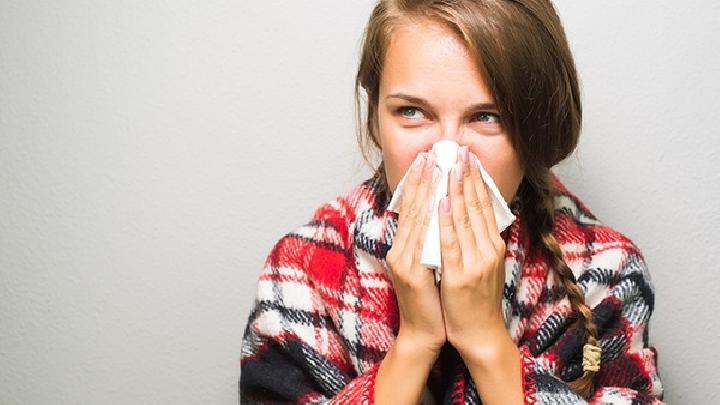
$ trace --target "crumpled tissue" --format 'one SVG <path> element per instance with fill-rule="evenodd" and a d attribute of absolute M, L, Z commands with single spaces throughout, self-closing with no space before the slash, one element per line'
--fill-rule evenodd
<path fill-rule="evenodd" d="M 420 263 L 425 266 L 435 270 L 435 283 L 440 283 L 442 268 L 440 240 L 438 210 L 440 200 L 448 194 L 448 177 L 454 164 L 457 160 L 458 143 L 451 140 L 441 140 L 432 145 L 431 151 L 435 156 L 435 160 L 441 172 L 439 181 L 436 187 L 431 217 L 425 237 Z M 494 182 L 475 155 L 470 152 L 470 158 L 477 161 L 484 181 L 491 192 L 492 205 L 499 233 L 506 229 L 516 218 L 509 208 Z M 399 213 L 402 196 L 405 182 L 410 172 L 409 168 L 398 184 L 387 209 L 389 211 Z"/>

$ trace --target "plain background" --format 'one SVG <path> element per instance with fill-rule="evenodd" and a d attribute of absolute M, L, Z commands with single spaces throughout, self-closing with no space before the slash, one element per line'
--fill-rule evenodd
<path fill-rule="evenodd" d="M 356 145 L 352 94 L 361 33 L 373 3 L 369 0 L 256 1 L 0 1 L 0 404 L 236 404 L 241 338 L 254 297 L 256 278 L 271 247 L 280 237 L 306 221 L 316 207 L 370 176 Z M 583 88 L 584 127 L 578 151 L 558 168 L 561 177 L 601 220 L 631 237 L 644 251 L 656 289 L 656 307 L 651 322 L 651 342 L 658 348 L 660 372 L 668 403 L 707 404 L 718 403 L 720 277 L 717 238 L 720 194 L 718 116 L 720 109 L 720 3 L 712 1 L 562 1 L 556 2 L 574 53 Z"/>

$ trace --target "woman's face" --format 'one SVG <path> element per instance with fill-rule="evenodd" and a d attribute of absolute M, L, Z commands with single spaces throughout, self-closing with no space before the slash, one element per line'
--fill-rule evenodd
<path fill-rule="evenodd" d="M 443 26 L 432 22 L 422 22 L 398 27 L 394 30 L 387 53 L 380 84 L 378 107 L 378 130 L 386 171 L 388 185 L 393 191 L 419 152 L 429 150 L 435 142 L 445 139 L 455 141 L 461 146 L 465 145 L 478 157 L 508 203 L 512 200 L 523 177 L 523 168 L 508 136 L 500 125 L 498 112 L 486 83 L 465 45 L 454 33 Z"/>

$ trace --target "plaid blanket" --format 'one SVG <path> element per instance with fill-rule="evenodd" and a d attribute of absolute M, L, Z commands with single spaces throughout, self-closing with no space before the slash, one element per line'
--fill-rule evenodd
<path fill-rule="evenodd" d="M 374 380 L 381 361 L 398 333 L 398 307 L 384 260 L 394 238 L 398 214 L 384 210 L 390 202 L 374 177 L 318 207 L 309 221 L 278 240 L 268 254 L 257 282 L 257 294 L 242 339 L 239 388 L 240 403 L 373 403 Z M 506 242 L 506 277 L 503 304 L 507 329 L 520 350 L 525 404 L 553 404 L 620 403 L 627 404 L 662 403 L 663 389 L 657 370 L 657 350 L 648 343 L 649 320 L 654 308 L 654 289 L 645 261 L 637 246 L 624 235 L 599 222 L 589 209 L 552 174 L 556 210 L 554 234 L 594 316 L 602 349 L 601 367 L 595 377 L 596 390 L 588 402 L 569 389 L 567 383 L 582 375 L 582 342 L 568 325 L 571 308 L 568 298 L 560 293 L 539 250 L 530 246 L 530 236 L 518 208 L 512 210 L 518 219 L 501 234 Z M 429 374 L 422 401 L 426 404 L 482 404 L 466 365 L 451 345 L 446 344 Z"/>

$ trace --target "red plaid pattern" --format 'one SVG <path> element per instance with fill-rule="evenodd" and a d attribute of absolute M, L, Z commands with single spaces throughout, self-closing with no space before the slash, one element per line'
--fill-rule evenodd
<path fill-rule="evenodd" d="M 256 300 L 245 329 L 241 350 L 240 403 L 373 403 L 374 381 L 379 365 L 398 332 L 398 308 L 384 259 L 395 235 L 398 214 L 385 211 L 389 201 L 376 178 L 371 178 L 319 207 L 308 222 L 283 236 L 270 251 L 258 279 Z M 546 261 L 537 246 L 530 246 L 530 235 L 516 204 L 511 205 L 517 220 L 501 234 L 506 242 L 504 307 L 507 330 L 520 349 L 525 404 L 662 403 L 663 389 L 657 370 L 657 352 L 648 342 L 649 320 L 654 308 L 654 287 L 641 252 L 630 239 L 600 222 L 553 174 L 555 213 L 554 234 L 592 312 L 598 328 L 602 350 L 601 367 L 595 377 L 596 390 L 588 402 L 581 398 L 566 384 L 582 375 L 582 341 L 576 329 L 569 326 L 570 301 L 554 281 Z M 452 346 L 446 344 L 428 377 L 424 399 L 425 403 L 481 404 L 468 369 Z"/>

